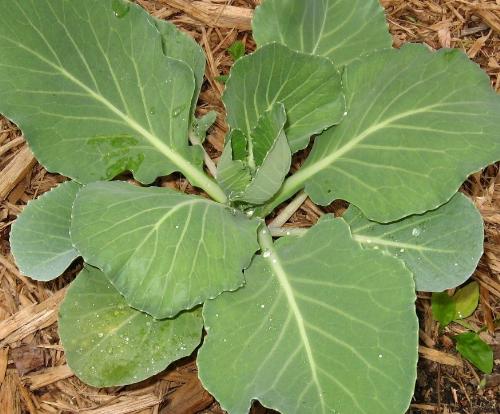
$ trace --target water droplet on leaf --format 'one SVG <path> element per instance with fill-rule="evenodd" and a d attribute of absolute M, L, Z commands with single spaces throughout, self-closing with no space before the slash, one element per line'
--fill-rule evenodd
<path fill-rule="evenodd" d="M 113 0 L 112 3 L 112 8 L 114 15 L 118 18 L 122 18 L 126 16 L 130 9 L 130 5 L 128 1 L 120 0 Z"/>

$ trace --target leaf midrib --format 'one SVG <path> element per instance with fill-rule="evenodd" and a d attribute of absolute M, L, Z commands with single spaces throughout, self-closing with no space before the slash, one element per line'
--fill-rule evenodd
<path fill-rule="evenodd" d="M 322 412 L 326 412 L 325 401 L 324 403 L 323 391 L 318 376 L 318 371 L 306 329 L 306 324 L 296 300 L 293 288 L 288 280 L 286 272 L 275 249 L 271 239 L 268 238 L 267 230 L 262 230 L 259 234 L 262 246 L 271 254 L 264 259 L 272 270 L 285 294 L 285 296 L 295 319 L 301 340 L 302 340 L 311 372 L 312 378 L 318 393 L 322 408 Z"/>
<path fill-rule="evenodd" d="M 412 110 L 403 112 L 395 116 L 388 118 L 382 122 L 376 123 L 367 128 L 335 151 L 321 159 L 303 167 L 286 180 L 282 188 L 271 204 L 263 211 L 268 212 L 269 206 L 277 206 L 279 202 L 286 200 L 292 194 L 305 186 L 306 182 L 324 169 L 331 168 L 335 161 L 341 158 L 342 156 L 355 149 L 357 145 L 364 141 L 368 137 L 378 131 L 388 127 L 394 122 L 404 118 L 422 113 L 430 112 L 433 109 L 443 106 L 442 101 L 435 104 Z"/>
<path fill-rule="evenodd" d="M 359 234 L 354 234 L 353 238 L 360 243 L 365 244 L 372 244 L 385 246 L 389 247 L 410 249 L 409 250 L 436 252 L 439 253 L 457 253 L 452 250 L 433 248 L 427 247 L 423 245 L 394 241 L 387 240 L 381 237 L 372 236 Z"/>
<path fill-rule="evenodd" d="M 316 163 L 309 166 L 300 171 L 303 175 L 310 177 L 319 171 L 329 167 L 333 163 L 344 155 L 353 150 L 357 145 L 365 140 L 365 139 L 378 131 L 388 127 L 396 121 L 404 118 L 422 113 L 428 112 L 434 108 L 441 106 L 441 104 L 435 104 L 424 107 L 404 112 L 372 125 L 356 136 L 341 147 Z"/>

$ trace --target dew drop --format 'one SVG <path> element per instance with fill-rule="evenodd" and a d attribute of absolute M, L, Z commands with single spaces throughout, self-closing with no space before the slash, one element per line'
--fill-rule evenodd
<path fill-rule="evenodd" d="M 263 254 L 261 255 L 265 258 L 267 258 L 271 256 L 271 252 L 268 250 L 264 250 Z"/>
<path fill-rule="evenodd" d="M 419 236 L 421 234 L 421 230 L 420 229 L 416 227 L 417 228 L 413 228 L 412 231 L 412 235 L 415 237 Z"/>
<path fill-rule="evenodd" d="M 346 116 L 348 115 L 348 113 L 346 110 L 343 115 Z"/>
<path fill-rule="evenodd" d="M 289 232 L 288 230 L 286 233 L 287 236 L 290 236 L 291 234 L 290 230 Z"/>
<path fill-rule="evenodd" d="M 402 247 L 400 250 L 401 253 L 404 253 L 405 251 L 404 247 L 403 249 Z"/>
<path fill-rule="evenodd" d="M 247 217 L 252 217 L 255 211 L 253 210 L 248 210 L 246 213 Z"/>
<path fill-rule="evenodd" d="M 454 266 L 458 266 L 458 263 L 454 263 Z"/>
<path fill-rule="evenodd" d="M 120 0 L 113 0 L 112 3 L 112 8 L 114 15 L 118 18 L 122 18 L 126 16 L 130 9 L 130 5 L 128 1 Z"/>
<path fill-rule="evenodd" d="M 370 244 L 373 242 L 369 239 L 368 239 L 365 241 L 369 244 Z"/>
<path fill-rule="evenodd" d="M 262 304 L 260 306 L 262 309 L 266 307 L 264 306 L 266 305 Z"/>
<path fill-rule="evenodd" d="M 175 227 L 176 229 L 180 229 L 178 228 L 181 226 L 177 225 Z"/>
<path fill-rule="evenodd" d="M 155 115 L 156 113 L 156 109 L 155 107 L 151 107 L 149 111 L 150 115 Z"/>
<path fill-rule="evenodd" d="M 101 332 L 97 334 L 99 335 L 98 336 L 101 338 L 105 335 Z"/>
<path fill-rule="evenodd" d="M 379 248 L 379 246 L 374 246 L 373 248 L 374 250 L 378 250 Z"/>
<path fill-rule="evenodd" d="M 378 357 L 381 358 L 384 356 L 381 354 L 379 354 Z"/>

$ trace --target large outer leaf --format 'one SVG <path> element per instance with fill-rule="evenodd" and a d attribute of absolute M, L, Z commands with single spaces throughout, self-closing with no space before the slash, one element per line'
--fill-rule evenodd
<path fill-rule="evenodd" d="M 86 267 L 71 285 L 60 308 L 59 331 L 68 364 L 74 373 L 87 384 L 99 387 L 123 385 L 141 381 L 163 370 L 172 362 L 190 354 L 200 344 L 202 324 L 201 312 L 197 310 L 183 313 L 174 319 L 156 320 L 146 314 L 129 307 L 122 296 L 114 289 L 101 271 L 91 267 Z"/>
<path fill-rule="evenodd" d="M 483 252 L 484 231 L 481 215 L 467 197 L 462 194 L 457 194 L 446 204 L 437 209 L 418 216 L 412 216 L 397 222 L 388 224 L 381 224 L 367 220 L 359 210 L 352 205 L 343 217 L 350 225 L 354 238 L 368 248 L 380 249 L 389 254 L 400 258 L 414 274 L 417 290 L 428 291 L 441 291 L 455 287 L 463 283 L 474 271 Z"/>
<path fill-rule="evenodd" d="M 288 119 L 285 132 L 293 153 L 307 146 L 311 135 L 321 132 L 327 128 L 340 122 L 346 107 L 339 73 L 331 61 L 325 58 L 292 51 L 285 46 L 274 43 L 262 47 L 252 54 L 239 59 L 232 68 L 230 76 L 227 82 L 223 100 L 226 107 L 228 124 L 234 129 L 241 129 L 248 137 L 262 114 L 276 103 L 283 103 Z"/>
<path fill-rule="evenodd" d="M 246 414 L 253 398 L 266 406 L 287 413 L 340 413 L 401 414 L 407 408 L 412 394 L 416 372 L 418 328 L 414 304 L 415 296 L 412 276 L 400 261 L 372 250 L 365 250 L 352 240 L 346 222 L 326 217 L 301 238 L 278 241 L 275 246 L 263 235 L 263 255 L 255 258 L 246 274 L 247 285 L 235 293 L 225 294 L 205 304 L 204 311 L 205 326 L 208 334 L 198 356 L 199 375 L 204 385 L 230 414 Z"/>
<path fill-rule="evenodd" d="M 201 169 L 202 156 L 199 148 L 188 147 L 187 138 L 191 105 L 195 88 L 193 72 L 184 62 L 164 56 L 161 36 L 147 13 L 138 6 L 116 0 L 93 0 L 77 1 L 55 0 L 29 0 L 18 2 L 0 0 L 0 13 L 3 22 L 0 29 L 0 111 L 20 126 L 37 158 L 50 170 L 59 172 L 84 183 L 113 177 L 125 170 L 131 170 L 137 179 L 145 183 L 152 182 L 156 177 L 180 170 L 196 185 L 210 186 Z"/>
<path fill-rule="evenodd" d="M 392 40 L 388 30 L 383 9 L 377 0 L 266 0 L 256 9 L 253 21 L 253 35 L 259 46 L 274 41 L 279 42 L 295 50 L 331 58 L 336 65 L 344 65 L 362 55 L 378 49 L 391 48 Z"/>
<path fill-rule="evenodd" d="M 242 271 L 249 263 L 258 246 L 256 239 L 257 220 L 247 220 L 243 214 L 232 212 L 226 207 L 201 197 L 191 196 L 164 188 L 142 188 L 120 182 L 90 184 L 83 188 L 75 200 L 71 230 L 72 240 L 87 263 L 100 268 L 131 306 L 159 318 L 171 317 L 225 291 L 238 289 L 244 282 Z"/>
<path fill-rule="evenodd" d="M 20 271 L 34 279 L 44 281 L 51 280 L 61 275 L 74 259 L 78 257 L 78 253 L 72 245 L 69 233 L 72 207 L 75 197 L 81 186 L 74 182 L 66 182 L 29 203 L 12 226 L 10 237 L 11 250 Z"/>
<path fill-rule="evenodd" d="M 342 124 L 317 138 L 311 154 L 302 169 L 286 182 L 274 204 L 306 185 L 306 191 L 316 203 L 327 204 L 336 198 L 352 202 L 371 220 L 390 222 L 412 214 L 418 214 L 436 208 L 450 199 L 469 174 L 500 158 L 500 99 L 491 88 L 488 77 L 459 50 L 441 50 L 435 53 L 428 51 L 425 46 L 410 44 L 399 50 L 381 51 L 353 63 L 345 69 L 344 76 L 349 112 Z"/>

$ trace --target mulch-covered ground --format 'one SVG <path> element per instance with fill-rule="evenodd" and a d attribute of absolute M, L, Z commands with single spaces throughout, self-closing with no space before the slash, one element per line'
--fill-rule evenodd
<path fill-rule="evenodd" d="M 51 283 L 38 283 L 20 275 L 9 252 L 9 227 L 27 202 L 53 187 L 65 178 L 47 172 L 34 160 L 16 126 L 0 116 L 0 413 L 65 413 L 82 412 L 96 414 L 151 413 L 222 413 L 221 409 L 210 395 L 203 390 L 197 379 L 194 357 L 182 361 L 148 381 L 133 386 L 104 389 L 88 387 L 73 376 L 65 363 L 64 353 L 57 336 L 57 308 L 64 294 L 64 288 L 79 270 L 78 263 L 62 277 Z M 466 321 L 475 328 L 486 328 L 480 336 L 494 348 L 497 365 L 493 375 L 485 376 L 456 354 L 451 337 L 466 330 L 461 325 L 452 324 L 442 331 L 432 319 L 429 294 L 419 293 L 418 307 L 421 324 L 419 374 L 410 413 L 451 413 L 490 414 L 499 413 L 500 381 L 500 353 L 498 323 L 500 304 L 500 175 L 498 166 L 491 166 L 470 178 L 462 187 L 482 213 L 486 227 L 485 253 L 473 278 L 480 283 L 480 304 L 475 314 Z M 396 48 L 406 42 L 423 42 L 433 49 L 452 47 L 462 49 L 490 75 L 493 87 L 500 92 L 500 0 L 382 0 Z M 216 110 L 219 114 L 215 128 L 210 131 L 207 148 L 213 157 L 220 155 L 226 130 L 221 95 L 224 85 L 215 80 L 219 75 L 226 74 L 233 63 L 226 50 L 236 39 L 243 40 L 248 53 L 254 48 L 250 30 L 251 12 L 260 0 L 136 0 L 156 16 L 170 20 L 191 34 L 204 48 L 207 54 L 206 81 L 199 102 L 199 113 Z M 335 206 L 322 210 L 307 201 L 292 219 L 294 226 L 310 226 L 323 212 L 333 211 Z M 170 184 L 189 191 L 189 186 L 180 176 L 165 178 Z M 254 407 L 253 413 L 266 413 L 262 407 Z"/>

